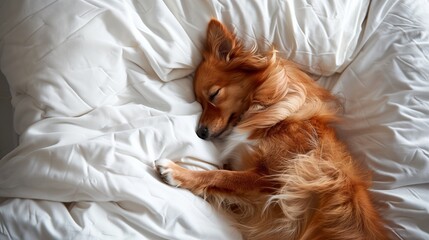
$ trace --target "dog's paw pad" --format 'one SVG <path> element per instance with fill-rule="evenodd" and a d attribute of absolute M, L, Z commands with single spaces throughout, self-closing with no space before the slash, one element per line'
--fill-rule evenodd
<path fill-rule="evenodd" d="M 180 184 L 174 179 L 173 175 L 173 171 L 174 171 L 172 167 L 175 163 L 173 161 L 166 159 L 161 159 L 154 162 L 155 166 L 162 180 L 166 183 L 172 186 L 178 187 Z"/>

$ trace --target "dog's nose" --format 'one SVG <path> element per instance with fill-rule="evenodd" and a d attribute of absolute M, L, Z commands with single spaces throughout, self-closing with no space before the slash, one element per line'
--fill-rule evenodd
<path fill-rule="evenodd" d="M 199 138 L 200 137 L 202 139 L 207 139 L 209 136 L 209 131 L 207 127 L 205 126 L 201 126 L 196 132 Z"/>

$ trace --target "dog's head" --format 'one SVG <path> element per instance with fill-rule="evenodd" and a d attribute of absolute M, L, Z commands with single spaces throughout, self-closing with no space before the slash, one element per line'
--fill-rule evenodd
<path fill-rule="evenodd" d="M 257 53 L 256 48 L 246 49 L 241 41 L 223 25 L 218 20 L 211 20 L 208 26 L 206 44 L 203 54 L 203 59 L 196 71 L 194 81 L 194 89 L 196 97 L 202 106 L 203 110 L 197 130 L 197 135 L 203 139 L 215 138 L 227 135 L 234 126 L 238 124 L 239 129 L 252 131 L 270 127 L 287 118 L 293 116 L 303 119 L 316 115 L 335 115 L 333 114 L 323 114 L 328 102 L 337 101 L 330 93 L 316 84 L 313 80 L 293 63 L 277 56 L 277 52 L 274 48 L 263 54 Z"/>
<path fill-rule="evenodd" d="M 250 51 L 246 51 L 240 41 L 224 26 L 216 20 L 211 20 L 208 26 L 206 44 L 203 54 L 203 60 L 198 67 L 195 74 L 194 85 L 194 89 L 197 99 L 202 106 L 203 110 L 197 130 L 197 135 L 203 139 L 210 139 L 226 135 L 240 120 L 241 116 L 250 106 L 255 81 L 252 81 L 252 73 L 256 73 L 258 66 L 251 63 L 256 60 L 257 56 Z"/>

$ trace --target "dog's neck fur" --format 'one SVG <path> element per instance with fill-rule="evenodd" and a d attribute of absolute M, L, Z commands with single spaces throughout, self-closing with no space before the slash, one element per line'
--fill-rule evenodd
<path fill-rule="evenodd" d="M 243 114 L 242 119 L 238 124 L 236 128 L 245 130 L 266 128 L 270 127 L 287 118 L 292 114 L 298 111 L 305 104 L 307 97 L 307 93 L 303 84 L 292 79 L 295 66 L 282 61 L 277 58 L 274 51 L 267 60 L 267 65 L 264 71 L 258 74 L 259 79 L 257 80 L 259 83 L 254 91 L 249 109 Z"/>

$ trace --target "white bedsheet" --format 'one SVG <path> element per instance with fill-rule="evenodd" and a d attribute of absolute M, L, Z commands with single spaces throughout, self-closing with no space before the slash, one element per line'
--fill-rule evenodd
<path fill-rule="evenodd" d="M 181 161 L 191 168 L 212 169 L 220 164 L 219 151 L 211 142 L 200 140 L 194 132 L 201 108 L 194 98 L 192 90 L 192 74 L 201 58 L 200 54 L 209 18 L 215 17 L 227 24 L 250 43 L 273 43 L 285 57 L 292 59 L 312 74 L 321 76 L 320 82 L 343 98 L 345 122 L 338 127 L 340 135 L 348 142 L 354 154 L 374 171 L 373 191 L 392 236 L 401 239 L 429 239 L 429 80 L 429 38 L 428 1 L 423 1 L 292 1 L 226 1 L 120 0 L 114 1 L 10 0 L 0 2 L 0 67 L 8 81 L 13 99 L 15 131 L 20 135 L 19 147 L 0 160 L 0 217 L 0 238 L 23 239 L 182 239 L 241 239 L 225 215 L 214 210 L 203 200 L 182 189 L 173 188 L 162 183 L 153 168 L 153 161 L 164 157 Z M 60 202 L 77 202 L 68 209 Z"/>

